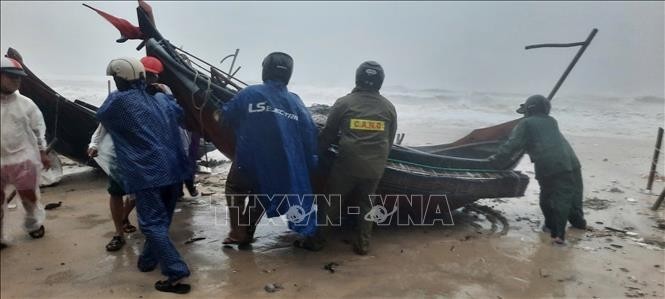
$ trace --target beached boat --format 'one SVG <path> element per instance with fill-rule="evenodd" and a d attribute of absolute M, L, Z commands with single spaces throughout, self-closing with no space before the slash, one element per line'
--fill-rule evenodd
<path fill-rule="evenodd" d="M 443 194 L 447 196 L 449 208 L 456 209 L 481 198 L 516 197 L 523 196 L 529 180 L 528 176 L 513 170 L 522 155 L 515 156 L 513 163 L 505 169 L 497 170 L 490 166 L 486 158 L 494 152 L 500 143 L 506 139 L 517 121 L 511 121 L 497 126 L 476 130 L 464 138 L 452 143 L 433 146 L 409 147 L 394 145 L 391 151 L 385 174 L 380 183 L 379 192 L 385 194 L 422 195 Z M 219 122 L 219 104 L 230 100 L 242 87 L 244 83 L 233 76 L 176 47 L 163 37 L 155 27 L 151 9 L 146 3 L 140 1 L 137 10 L 139 26 L 128 25 L 127 21 L 112 16 L 90 7 L 112 23 L 120 32 L 122 36 L 119 43 L 131 38 L 142 40 L 138 50 L 145 46 L 147 54 L 159 58 L 164 65 L 164 71 L 159 78 L 172 89 L 176 98 L 185 111 L 188 129 L 199 131 L 229 158 L 233 160 L 235 138 L 232 130 Z"/>
<path fill-rule="evenodd" d="M 90 159 L 87 154 L 87 150 L 90 139 L 99 124 L 95 117 L 98 107 L 79 100 L 70 101 L 59 94 L 40 79 L 26 66 L 19 52 L 13 48 L 9 48 L 6 56 L 15 59 L 21 63 L 27 75 L 22 81 L 19 92 L 33 100 L 39 108 L 43 115 L 47 127 L 46 138 L 49 144 L 53 143 L 53 149 L 58 153 L 81 164 L 97 167 L 94 159 Z M 208 143 L 201 143 L 198 154 L 199 159 L 208 152 L 214 150 L 214 146 Z"/>

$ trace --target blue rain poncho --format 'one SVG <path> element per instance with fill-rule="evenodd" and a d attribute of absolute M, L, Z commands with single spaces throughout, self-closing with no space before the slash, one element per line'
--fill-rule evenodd
<path fill-rule="evenodd" d="M 179 128 L 183 115 L 183 111 L 176 103 L 172 96 L 161 93 L 152 96 L 145 91 L 145 83 L 135 83 L 132 89 L 125 91 L 116 91 L 110 94 L 97 112 L 97 118 L 111 135 L 115 146 L 117 161 L 117 177 L 125 192 L 133 193 L 139 190 L 164 186 L 181 182 L 190 175 L 184 150 L 181 141 Z"/>
<path fill-rule="evenodd" d="M 242 90 L 229 102 L 222 104 L 222 119 L 235 130 L 236 142 L 236 150 L 234 162 L 239 168 L 240 173 L 251 183 L 255 193 L 263 195 L 258 197 L 269 218 L 286 214 L 289 221 L 289 228 L 303 235 L 312 235 L 316 229 L 316 215 L 313 205 L 314 199 L 309 175 L 313 172 L 317 164 L 316 145 L 318 130 L 304 104 L 296 94 L 289 92 L 283 83 L 276 81 L 268 81 L 263 84 L 250 86 Z"/>

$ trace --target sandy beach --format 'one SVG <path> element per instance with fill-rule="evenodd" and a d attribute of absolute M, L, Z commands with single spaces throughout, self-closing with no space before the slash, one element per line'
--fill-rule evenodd
<path fill-rule="evenodd" d="M 63 166 L 50 171 L 60 182 L 40 189 L 40 203 L 54 208 L 46 211 L 44 238 L 34 239 L 24 231 L 25 213 L 19 198 L 4 203 L 0 263 L 0 298 L 420 298 L 661 298 L 665 299 L 665 202 L 655 211 L 651 209 L 665 187 L 665 145 L 661 151 L 652 190 L 646 190 L 658 128 L 665 127 L 665 3 L 661 1 L 482 1 L 138 1 L 1 1 L 0 35 L 1 67 L 3 184 L 9 180 L 23 189 L 36 185 L 23 160 L 47 153 Z M 375 204 L 364 219 L 387 225 L 375 226 L 368 255 L 355 254 L 350 240 L 357 236 L 351 227 L 338 227 L 327 239 L 327 246 L 318 253 L 294 246 L 303 237 L 288 228 L 287 214 L 292 225 L 315 213 L 308 203 L 277 205 L 282 217 L 260 220 L 251 245 L 223 245 L 230 229 L 225 187 L 232 159 L 238 160 L 237 192 L 247 188 L 266 193 L 295 193 L 305 200 L 320 188 L 316 181 L 308 187 L 305 173 L 318 171 L 311 149 L 332 148 L 339 145 L 334 171 L 355 177 L 354 183 L 338 177 L 339 189 L 365 190 L 380 174 L 385 151 L 392 150 L 379 193 L 412 193 L 411 201 L 388 210 Z M 556 242 L 542 229 L 544 220 L 539 203 L 540 190 L 529 155 L 500 168 L 502 154 L 484 161 L 517 118 L 546 113 L 557 121 L 539 119 L 519 128 L 529 140 L 525 145 L 539 162 L 539 175 L 553 175 L 547 193 L 578 199 L 578 177 L 558 172 L 572 162 L 569 147 L 554 133 L 557 128 L 570 144 L 582 165 L 586 229 L 568 227 L 564 240 L 556 227 Z M 105 247 L 112 239 L 120 245 L 111 216 L 107 173 L 88 165 L 104 165 L 103 156 L 120 159 L 117 181 L 126 189 L 140 193 L 141 218 L 157 259 L 173 272 L 167 282 L 159 269 L 141 273 L 136 264 L 145 242 L 134 210 L 128 218 L 138 231 L 124 236 L 125 246 L 111 253 Z M 200 152 L 209 151 L 199 162 L 195 180 L 200 196 L 192 197 L 186 189 L 175 209 L 168 234 L 192 275 L 177 282 L 186 273 L 165 238 L 167 189 L 163 187 L 189 172 L 199 138 Z M 398 225 L 418 209 L 437 214 L 435 225 Z M 443 204 L 439 191 L 455 204 L 420 205 L 418 192 Z M 117 148 L 93 138 L 104 127 Z M 315 130 L 303 106 L 308 107 L 322 133 L 315 146 Z M 520 195 L 527 180 L 513 168 L 530 178 L 522 198 L 474 198 Z M 142 264 L 144 271 L 152 265 L 150 256 Z M 326 113 L 333 120 L 322 130 Z M 411 203 L 410 214 L 398 212 Z M 399 147 L 422 147 L 409 151 Z"/>
<path fill-rule="evenodd" d="M 518 198 L 479 200 L 476 207 L 455 211 L 455 225 L 443 227 L 384 227 L 375 231 L 371 252 L 367 257 L 353 254 L 347 242 L 349 232 L 339 232 L 329 247 L 320 252 L 309 252 L 290 246 L 297 237 L 278 221 L 273 224 L 264 219 L 258 229 L 256 242 L 251 249 L 224 248 L 221 242 L 228 232 L 225 216 L 226 203 L 223 197 L 224 172 L 214 175 L 199 174 L 200 188 L 207 196 L 196 199 L 186 198 L 177 207 L 171 232 L 174 242 L 191 268 L 192 297 L 288 297 L 311 298 L 402 297 L 509 298 L 576 297 L 597 298 L 640 297 L 664 298 L 665 294 L 665 243 L 663 226 L 665 207 L 654 213 L 649 208 L 657 197 L 643 193 L 654 140 L 621 138 L 568 136 L 582 162 L 585 185 L 585 212 L 592 231 L 568 230 L 568 246 L 562 248 L 550 245 L 549 236 L 538 231 L 543 219 L 537 203 L 538 185 L 533 178 L 532 165 L 525 157 L 518 167 L 532 178 L 525 196 Z M 112 235 L 105 176 L 102 172 L 66 165 L 67 176 L 56 187 L 43 188 L 42 201 L 46 203 L 62 201 L 62 207 L 48 212 L 45 239 L 32 240 L 20 230 L 22 207 L 8 210 L 5 221 L 6 233 L 12 245 L 1 253 L 1 282 L 2 298 L 50 297 L 55 298 L 149 298 L 178 296 L 155 292 L 152 284 L 161 277 L 158 271 L 146 274 L 137 271 L 135 264 L 143 239 L 139 231 L 129 236 L 127 245 L 120 252 L 108 253 L 103 248 Z M 662 190 L 665 184 L 660 180 L 655 183 L 654 190 Z M 605 226 L 631 232 L 627 234 L 607 230 Z M 206 238 L 186 245 L 187 240 L 199 237 Z M 277 286 L 275 292 L 266 291 L 270 284 Z M 333 271 L 323 268 L 331 264 Z"/>

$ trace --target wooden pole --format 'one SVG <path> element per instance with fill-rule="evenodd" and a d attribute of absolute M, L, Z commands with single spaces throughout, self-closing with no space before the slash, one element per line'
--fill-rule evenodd
<path fill-rule="evenodd" d="M 650 171 L 647 185 L 646 189 L 650 191 L 652 190 L 653 182 L 655 177 L 657 165 L 661 147 L 662 145 L 662 140 L 664 131 L 662 127 L 658 127 L 658 133 L 657 140 L 655 148 Z"/>
<path fill-rule="evenodd" d="M 597 33 L 599 29 L 594 28 L 584 42 L 573 43 L 565 44 L 542 44 L 526 46 L 525 48 L 526 50 L 539 48 L 552 47 L 566 47 L 581 46 L 571 62 L 566 69 L 554 87 L 549 94 L 547 99 L 551 101 L 567 77 L 589 45 Z"/>
<path fill-rule="evenodd" d="M 651 208 L 653 211 L 657 210 L 662 203 L 665 198 L 665 187 L 654 204 Z"/>

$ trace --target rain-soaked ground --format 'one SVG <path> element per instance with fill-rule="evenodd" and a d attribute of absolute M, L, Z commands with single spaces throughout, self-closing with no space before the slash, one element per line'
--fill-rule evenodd
<path fill-rule="evenodd" d="M 645 297 L 663 298 L 665 273 L 664 207 L 657 213 L 648 209 L 656 197 L 641 192 L 652 146 L 651 142 L 625 141 L 597 138 L 571 138 L 584 167 L 586 217 L 593 229 L 588 231 L 569 229 L 567 247 L 552 246 L 547 235 L 539 231 L 542 219 L 537 202 L 538 185 L 533 178 L 524 198 L 488 199 L 453 213 L 454 225 L 429 227 L 381 227 L 375 231 L 370 254 L 364 257 L 353 254 L 347 241 L 352 236 L 346 231 L 336 233 L 327 248 L 320 252 L 308 252 L 290 245 L 298 237 L 287 230 L 283 222 L 263 219 L 256 233 L 256 241 L 251 248 L 224 247 L 221 243 L 228 231 L 225 201 L 222 194 L 225 175 L 223 164 L 221 174 L 199 174 L 200 190 L 210 195 L 194 199 L 186 197 L 178 204 L 171 230 L 173 240 L 191 269 L 192 297 L 349 297 L 420 297 L 507 298 L 584 297 L 588 298 Z M 112 223 L 109 216 L 105 177 L 98 172 L 78 169 L 64 178 L 58 186 L 43 189 L 43 203 L 63 201 L 62 206 L 48 213 L 45 239 L 32 240 L 20 230 L 21 207 L 7 210 L 5 222 L 6 234 L 12 245 L 1 252 L 1 298 L 45 297 L 60 298 L 82 297 L 127 298 L 177 297 L 153 291 L 153 283 L 162 277 L 159 272 L 139 273 L 134 266 L 143 241 L 140 231 L 130 235 L 126 247 L 115 253 L 106 253 L 104 246 L 112 236 Z M 532 166 L 525 158 L 518 168 L 533 177 Z M 665 184 L 657 180 L 654 190 L 661 190 Z"/>

